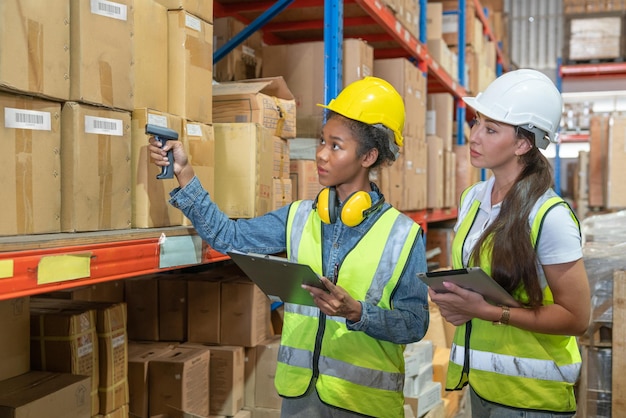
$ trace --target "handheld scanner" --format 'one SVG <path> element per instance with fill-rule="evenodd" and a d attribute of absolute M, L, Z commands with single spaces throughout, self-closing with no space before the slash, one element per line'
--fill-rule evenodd
<path fill-rule="evenodd" d="M 176 131 L 163 127 L 155 125 L 150 124 L 146 124 L 145 129 L 145 133 L 152 136 L 163 145 L 169 140 L 178 140 L 178 134 Z M 168 166 L 163 166 L 161 173 L 156 176 L 157 179 L 170 179 L 174 177 L 174 160 L 173 151 L 170 149 L 167 153 L 169 164 Z"/>

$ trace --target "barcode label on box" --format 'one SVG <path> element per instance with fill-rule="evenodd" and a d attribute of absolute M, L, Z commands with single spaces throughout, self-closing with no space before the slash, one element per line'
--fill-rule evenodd
<path fill-rule="evenodd" d="M 6 107 L 5 110 L 5 128 L 22 129 L 36 130 L 51 131 L 51 114 L 48 112 L 35 111 L 22 109 L 10 108 Z"/>
<path fill-rule="evenodd" d="M 104 0 L 91 0 L 91 12 L 95 14 L 116 19 L 126 21 L 127 19 L 127 6 L 123 4 L 108 1 Z"/>
<path fill-rule="evenodd" d="M 186 125 L 187 129 L 187 134 L 188 136 L 201 137 L 202 135 L 202 130 L 200 125 L 196 124 L 189 123 Z"/>
<path fill-rule="evenodd" d="M 103 135 L 119 136 L 123 136 L 123 122 L 120 120 L 108 118 L 96 117 L 85 115 L 85 133 Z"/>

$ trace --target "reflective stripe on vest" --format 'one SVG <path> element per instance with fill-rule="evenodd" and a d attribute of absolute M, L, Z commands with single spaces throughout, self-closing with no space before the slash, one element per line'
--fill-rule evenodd
<path fill-rule="evenodd" d="M 404 346 L 372 338 L 363 332 L 348 331 L 344 317 L 326 317 L 315 307 L 286 304 L 282 338 L 278 358 L 276 386 L 280 395 L 290 397 L 300 396 L 305 393 L 313 377 L 317 377 L 316 389 L 323 402 L 344 409 L 367 415 L 386 417 L 403 417 Z M 419 239 L 420 226 L 393 208 L 388 208 L 363 237 L 349 252 L 340 266 L 337 283 L 358 300 L 364 300 L 385 309 L 391 309 L 391 298 L 416 240 Z M 288 250 L 290 259 L 310 265 L 318 274 L 322 274 L 321 221 L 316 211 L 310 210 L 310 203 L 304 202 L 292 205 L 287 224 Z M 336 341 L 342 341 L 338 347 Z"/>
<path fill-rule="evenodd" d="M 574 337 L 534 333 L 510 326 L 495 326 L 490 322 L 474 318 L 471 322 L 457 327 L 451 351 L 447 380 L 447 389 L 459 389 L 469 382 L 474 390 L 486 400 L 520 408 L 568 412 L 576 409 L 573 387 L 581 368 L 580 352 Z M 470 197 L 469 208 L 458 229 L 452 246 L 454 268 L 463 267 L 462 255 L 464 242 L 480 208 L 480 202 L 474 198 L 475 194 L 465 192 L 462 197 L 461 208 L 465 197 Z M 532 245 L 536 246 L 546 214 L 555 206 L 566 203 L 551 190 L 539 199 L 529 217 Z M 545 304 L 553 304 L 553 298 L 547 283 L 542 283 Z M 527 293 L 521 289 L 513 295 L 519 300 L 528 301 Z M 490 261 L 485 258 L 481 259 L 481 267 L 490 274 L 491 268 Z M 578 225 L 577 220 L 572 212 L 572 217 Z M 464 350 L 469 342 L 469 351 Z"/>

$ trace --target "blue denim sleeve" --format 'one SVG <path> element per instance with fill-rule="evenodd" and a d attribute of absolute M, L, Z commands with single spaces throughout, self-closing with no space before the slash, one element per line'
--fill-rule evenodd
<path fill-rule="evenodd" d="M 256 218 L 232 220 L 220 210 L 215 202 L 210 198 L 209 194 L 202 186 L 196 176 L 192 181 L 183 188 L 176 188 L 170 194 L 170 203 L 175 207 L 181 210 L 191 222 L 200 237 L 216 250 L 223 253 L 233 250 L 266 254 L 272 254 L 286 251 L 286 223 L 289 205 Z"/>
<path fill-rule="evenodd" d="M 392 300 L 393 308 L 389 310 L 381 308 L 361 300 L 362 312 L 361 320 L 357 322 L 345 321 L 349 330 L 362 331 L 374 338 L 400 344 L 406 344 L 421 340 L 426 333 L 429 323 L 429 312 L 427 286 L 417 277 L 417 273 L 427 271 L 424 240 L 420 236 L 416 241 L 406 267 L 400 279 Z"/>

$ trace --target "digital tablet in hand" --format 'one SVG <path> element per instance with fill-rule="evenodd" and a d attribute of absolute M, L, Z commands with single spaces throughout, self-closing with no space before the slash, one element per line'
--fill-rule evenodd
<path fill-rule="evenodd" d="M 422 273 L 418 273 L 419 278 L 436 292 L 447 292 L 447 289 L 443 286 L 443 282 L 449 282 L 466 289 L 474 291 L 481 294 L 488 302 L 498 305 L 504 305 L 512 307 L 517 307 L 522 306 L 511 295 L 483 270 L 479 267 L 466 268 Z"/>
<path fill-rule="evenodd" d="M 286 258 L 269 255 L 251 253 L 227 252 L 230 257 L 257 286 L 274 302 L 278 301 L 311 306 L 316 306 L 310 293 L 300 286 L 303 284 L 327 290 L 319 276 L 310 266 L 293 262 Z"/>

